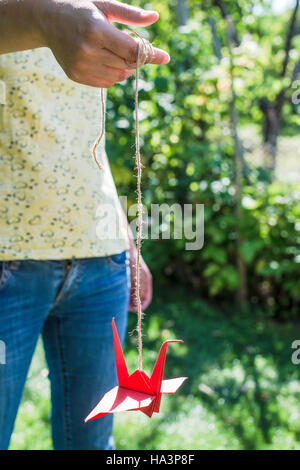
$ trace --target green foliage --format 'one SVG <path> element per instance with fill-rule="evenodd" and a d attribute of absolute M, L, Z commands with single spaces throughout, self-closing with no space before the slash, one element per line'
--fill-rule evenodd
<path fill-rule="evenodd" d="M 190 4 L 191 19 L 188 26 L 179 30 L 171 3 L 153 1 L 151 6 L 160 12 L 160 21 L 148 29 L 140 31 L 142 35 L 154 40 L 154 45 L 168 49 L 172 61 L 164 67 L 148 66 L 141 70 L 140 98 L 142 149 L 144 166 L 144 203 L 150 208 L 151 203 L 178 203 L 183 207 L 184 203 L 205 204 L 205 247 L 198 251 L 185 251 L 185 240 L 144 240 L 143 252 L 156 279 L 163 281 L 166 276 L 189 283 L 204 297 L 231 304 L 239 285 L 236 242 L 238 222 L 235 213 L 234 150 L 230 121 L 230 98 L 229 58 L 226 46 L 225 23 L 216 9 L 201 10 L 201 4 Z M 242 252 L 247 268 L 249 302 L 253 305 L 260 305 L 266 313 L 280 319 L 299 316 L 299 290 L 297 286 L 299 274 L 299 187 L 279 183 L 267 184 L 268 176 L 263 168 L 247 164 L 244 169 L 241 230 L 243 239 Z M 291 12 L 286 13 L 282 22 L 279 17 L 256 17 L 251 14 L 252 2 L 238 2 L 236 9 L 231 2 L 227 2 L 236 22 L 240 45 L 234 49 L 234 71 L 238 107 L 243 123 L 262 123 L 262 114 L 259 108 L 259 101 L 263 96 L 271 100 L 286 84 L 278 79 L 285 33 Z M 107 119 L 107 149 L 119 193 L 129 197 L 129 204 L 135 203 L 134 150 L 134 78 L 112 88 L 109 93 Z M 212 33 L 207 20 L 209 16 L 215 17 L 222 47 L 222 61 L 217 60 L 213 48 Z M 292 65 L 299 56 L 295 51 Z M 286 110 L 285 118 L 291 117 L 290 111 Z"/>
<path fill-rule="evenodd" d="M 278 319 L 299 318 L 299 265 L 300 259 L 299 245 L 300 237 L 299 230 L 300 210 L 299 203 L 300 187 L 293 189 L 284 184 L 275 183 L 270 186 L 258 185 L 246 186 L 243 199 L 242 252 L 247 267 L 249 299 L 253 305 L 259 304 L 267 314 Z M 202 250 L 190 252 L 184 250 L 181 240 L 144 241 L 144 253 L 155 272 L 155 276 L 162 279 L 162 273 L 192 284 L 202 296 L 232 303 L 232 297 L 239 284 L 236 262 L 236 250 L 235 246 L 237 222 L 232 210 L 232 205 L 228 206 L 228 188 L 225 184 L 217 195 L 209 188 L 199 195 L 199 200 L 205 204 L 205 244 Z"/>

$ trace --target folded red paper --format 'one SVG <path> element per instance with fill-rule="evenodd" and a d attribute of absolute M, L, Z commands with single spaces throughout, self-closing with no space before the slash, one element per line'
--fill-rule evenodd
<path fill-rule="evenodd" d="M 154 412 L 159 412 L 162 393 L 174 394 L 188 377 L 183 377 L 167 380 L 163 380 L 163 375 L 165 363 L 167 347 L 169 343 L 181 343 L 184 341 L 178 340 L 166 340 L 161 347 L 157 360 L 150 378 L 143 370 L 136 370 L 133 374 L 129 375 L 115 323 L 113 318 L 112 323 L 118 382 L 119 385 L 107 392 L 96 406 L 86 418 L 84 422 L 104 416 L 111 413 L 116 413 L 126 411 L 140 411 L 151 417 Z"/>

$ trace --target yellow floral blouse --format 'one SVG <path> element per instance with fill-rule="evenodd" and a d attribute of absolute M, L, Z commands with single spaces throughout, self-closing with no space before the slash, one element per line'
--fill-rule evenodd
<path fill-rule="evenodd" d="M 0 260 L 23 259 L 62 259 L 104 256 L 119 253 L 128 248 L 127 229 L 105 152 L 104 141 L 98 148 L 98 158 L 104 169 L 100 172 L 91 154 L 91 148 L 101 129 L 100 89 L 78 84 L 68 79 L 48 48 L 32 50 L 0 55 Z"/>

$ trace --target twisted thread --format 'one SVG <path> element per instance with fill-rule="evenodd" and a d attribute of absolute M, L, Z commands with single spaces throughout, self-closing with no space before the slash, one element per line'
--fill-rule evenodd
<path fill-rule="evenodd" d="M 126 65 L 136 70 L 135 89 L 135 143 L 136 149 L 135 160 L 137 175 L 137 203 L 138 209 L 137 226 L 136 249 L 137 249 L 135 279 L 135 289 L 137 309 L 137 326 L 136 330 L 138 335 L 139 370 L 142 370 L 142 322 L 143 314 L 142 310 L 140 272 L 141 252 L 141 248 L 143 232 L 143 218 L 142 195 L 141 187 L 142 175 L 142 164 L 140 150 L 140 138 L 139 115 L 139 69 L 141 65 L 151 62 L 154 54 L 153 46 L 149 41 L 144 39 L 137 33 L 133 31 L 126 31 L 130 34 L 134 34 L 138 38 L 137 47 L 137 57 L 136 64 L 130 64 L 125 60 Z M 105 129 L 105 107 L 103 89 L 101 87 L 101 102 L 102 126 L 100 134 L 93 146 L 92 153 L 95 161 L 99 169 L 102 170 L 103 168 L 97 158 L 96 151 L 104 135 Z"/>

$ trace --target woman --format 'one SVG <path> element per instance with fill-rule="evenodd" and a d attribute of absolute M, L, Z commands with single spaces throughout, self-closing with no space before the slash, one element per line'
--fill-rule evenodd
<path fill-rule="evenodd" d="M 156 12 L 149 12 L 114 1 L 63 0 L 0 0 L 0 78 L 2 85 L 0 124 L 0 189 L 1 193 L 0 262 L 0 339 L 6 345 L 6 362 L 0 365 L 0 449 L 8 448 L 27 373 L 38 338 L 42 332 L 51 383 L 53 444 L 55 449 L 112 449 L 112 416 L 107 417 L 84 424 L 84 419 L 103 394 L 115 385 L 116 378 L 110 318 L 115 317 L 121 340 L 125 337 L 129 299 L 130 273 L 126 254 L 129 249 L 131 276 L 134 270 L 135 250 L 133 239 L 128 233 L 102 142 L 98 150 L 98 158 L 104 169 L 100 172 L 90 156 L 90 148 L 101 127 L 101 118 L 98 87 L 107 88 L 131 75 L 137 52 L 137 45 L 134 39 L 111 25 L 112 21 L 134 25 L 150 25 L 159 18 Z M 142 300 L 144 309 L 151 302 L 152 280 L 148 267 L 142 261 Z M 101 230 L 102 222 L 97 217 L 104 205 L 109 208 L 111 220 L 117 221 L 118 230 Z M 169 62 L 168 53 L 154 48 L 151 63 L 162 64 Z M 134 287 L 131 288 L 130 309 L 134 309 Z"/>

